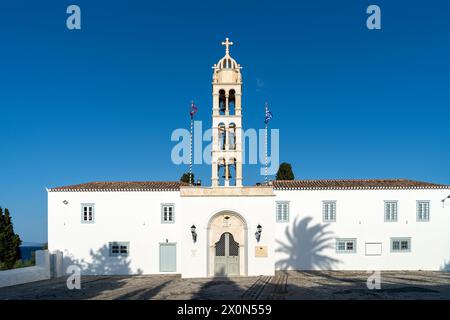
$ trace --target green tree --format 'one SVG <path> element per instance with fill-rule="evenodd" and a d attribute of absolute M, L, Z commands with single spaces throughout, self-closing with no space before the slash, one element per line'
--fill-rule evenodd
<path fill-rule="evenodd" d="M 5 221 L 5 219 L 3 214 L 3 210 L 0 206 L 0 270 L 1 270 L 6 267 L 3 264 L 4 258 L 7 250 L 6 245 L 6 243 L 4 239 Z"/>
<path fill-rule="evenodd" d="M 293 180 L 295 179 L 291 164 L 284 162 L 280 164 L 278 171 L 276 175 L 276 180 Z"/>
<path fill-rule="evenodd" d="M 20 238 L 14 231 L 11 217 L 8 208 L 3 211 L 0 207 L 0 267 L 8 269 L 13 268 L 17 261 L 21 259 L 20 246 L 22 242 Z"/>
<path fill-rule="evenodd" d="M 194 179 L 194 174 L 192 173 L 193 174 L 188 173 L 184 173 L 180 179 L 181 182 L 190 183 L 192 181 L 193 184 L 195 180 Z M 192 180 L 190 180 L 191 174 L 192 176 Z"/>

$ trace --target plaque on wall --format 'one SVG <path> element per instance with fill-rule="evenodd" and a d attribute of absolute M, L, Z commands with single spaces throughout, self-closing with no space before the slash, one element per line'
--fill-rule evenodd
<path fill-rule="evenodd" d="M 267 257 L 268 255 L 268 251 L 267 246 L 256 246 L 255 249 L 255 257 Z"/>

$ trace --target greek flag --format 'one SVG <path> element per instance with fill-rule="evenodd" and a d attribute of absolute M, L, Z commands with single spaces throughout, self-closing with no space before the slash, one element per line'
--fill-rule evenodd
<path fill-rule="evenodd" d="M 266 125 L 270 122 L 268 121 L 273 118 L 273 116 L 271 112 L 269 111 L 268 104 L 266 104 L 265 109 L 265 118 L 264 122 Z"/>
<path fill-rule="evenodd" d="M 193 100 L 192 102 L 190 112 L 190 116 L 192 120 L 194 116 L 197 113 L 198 109 L 194 104 Z"/>

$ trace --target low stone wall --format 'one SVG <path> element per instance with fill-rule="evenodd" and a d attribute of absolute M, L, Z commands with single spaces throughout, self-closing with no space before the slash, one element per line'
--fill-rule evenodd
<path fill-rule="evenodd" d="M 31 282 L 42 280 L 50 279 L 51 273 L 50 255 L 48 250 L 39 250 L 35 252 L 36 256 L 36 265 L 31 267 L 20 268 L 2 271 L 0 271 L 0 287 L 4 287 L 16 285 Z"/>

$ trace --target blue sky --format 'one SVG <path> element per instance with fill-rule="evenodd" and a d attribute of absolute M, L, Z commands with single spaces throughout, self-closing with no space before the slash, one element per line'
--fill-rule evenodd
<path fill-rule="evenodd" d="M 450 35 L 449 4 L 445 1 L 367 1 L 361 0 L 323 1 L 157 1 L 17 1 L 3 1 L 0 7 L 0 147 L 0 205 L 11 209 L 16 229 L 24 241 L 47 241 L 46 188 L 91 181 L 177 180 L 188 167 L 172 165 L 170 155 L 174 143 L 169 138 L 174 129 L 188 126 L 188 105 L 193 98 L 200 109 L 196 119 L 204 121 L 204 128 L 211 124 L 211 66 L 225 54 L 220 42 L 227 36 L 236 44 L 231 49 L 232 56 L 243 66 L 244 89 L 244 128 L 262 128 L 264 102 L 268 101 L 274 116 L 270 126 L 280 129 L 280 159 L 292 163 L 297 179 L 339 178 L 407 178 L 450 184 L 450 121 Z M 80 5 L 82 13 L 82 31 L 70 31 L 65 27 L 66 7 L 71 4 Z M 369 31 L 366 27 L 366 7 L 377 3 L 382 9 L 382 30 Z M 252 184 L 263 179 L 259 174 L 259 165 L 246 165 L 244 169 L 244 184 Z M 209 184 L 210 167 L 194 166 L 195 175 Z"/>

